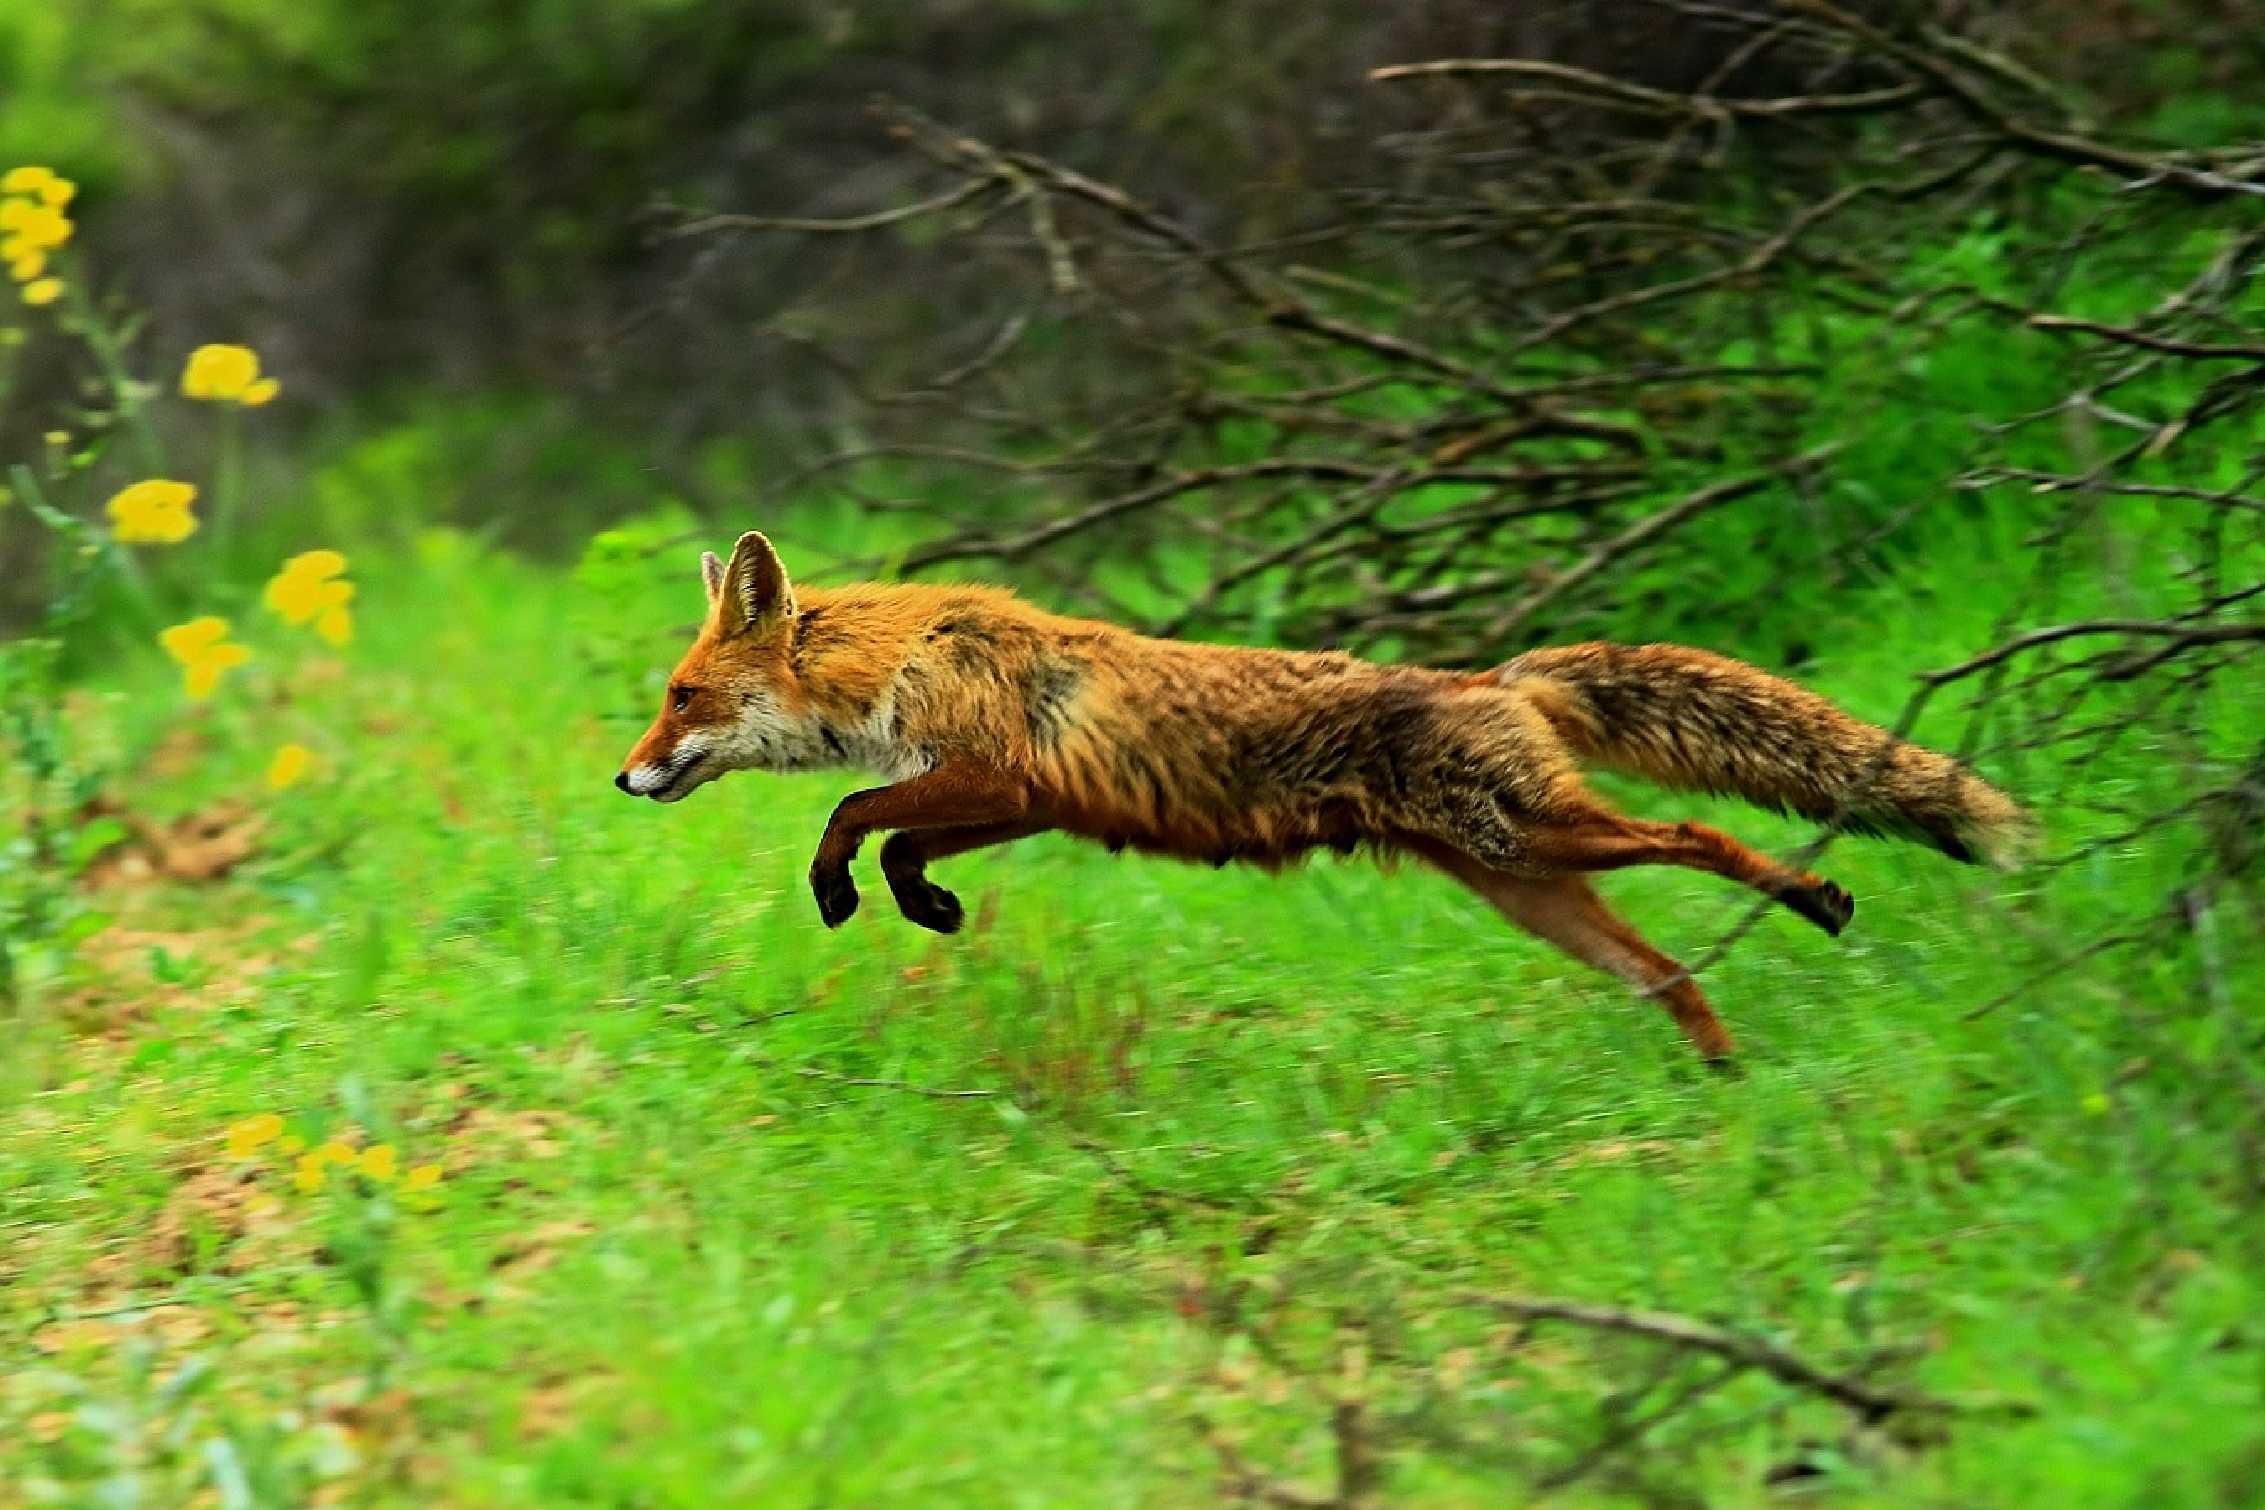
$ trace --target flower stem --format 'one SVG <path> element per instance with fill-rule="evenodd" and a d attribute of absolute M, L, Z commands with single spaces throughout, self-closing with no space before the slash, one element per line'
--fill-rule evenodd
<path fill-rule="evenodd" d="M 77 329 L 96 359 L 115 402 L 117 415 L 134 439 L 145 471 L 156 476 L 164 469 L 164 446 L 143 410 L 140 387 L 127 369 L 122 344 L 101 318 L 92 297 L 79 278 L 71 277 L 64 281 Z"/>
<path fill-rule="evenodd" d="M 145 627 L 155 626 L 162 617 L 153 591 L 136 557 L 119 542 L 102 537 L 94 526 L 53 506 L 31 468 L 19 463 L 11 466 L 8 474 L 11 487 L 37 519 L 54 533 L 64 549 L 102 554 L 129 589 L 146 622 Z"/>
<path fill-rule="evenodd" d="M 242 411 L 235 403 L 223 403 L 219 417 L 219 437 L 216 470 L 214 516 L 215 524 L 214 549 L 225 571 L 238 523 L 242 490 Z"/>

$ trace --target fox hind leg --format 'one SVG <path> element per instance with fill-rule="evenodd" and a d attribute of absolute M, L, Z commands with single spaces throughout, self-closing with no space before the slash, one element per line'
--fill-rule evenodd
<path fill-rule="evenodd" d="M 1512 876 L 1543 877 L 1644 865 L 1674 865 L 1720 875 L 1776 900 L 1831 935 L 1838 935 L 1853 918 L 1854 901 L 1844 889 L 1824 878 L 1784 866 L 1720 831 L 1695 822 L 1659 823 L 1634 818 L 1615 812 L 1582 787 L 1574 775 L 1545 772 L 1524 790 L 1507 777 L 1495 786 L 1456 780 L 1430 790 L 1407 827 L 1490 870 Z"/>
<path fill-rule="evenodd" d="M 1659 1001 L 1704 1060 L 1719 1065 L 1730 1061 L 1735 1047 L 1732 1037 L 1681 963 L 1654 947 L 1604 903 L 1585 879 L 1576 875 L 1521 877 L 1494 871 L 1459 852 L 1426 846 L 1419 851 L 1483 898 L 1514 925 L 1580 961 L 1626 981 L 1641 994 Z"/>
<path fill-rule="evenodd" d="M 1659 1003 L 1672 1016 L 1699 1054 L 1709 1061 L 1727 1060 L 1735 1050 L 1732 1037 L 1682 964 L 1650 944 L 1634 927 L 1610 910 L 1586 881 L 1574 876 L 1540 881 L 1514 881 L 1490 898 L 1507 918 L 1577 959 L 1623 979 Z"/>
<path fill-rule="evenodd" d="M 1526 840 L 1534 859 L 1547 871 L 1588 872 L 1649 864 L 1663 864 L 1701 870 L 1733 880 L 1777 901 L 1820 928 L 1836 937 L 1854 917 L 1855 901 L 1845 889 L 1822 877 L 1785 867 L 1718 830 L 1693 822 L 1671 824 L 1632 819 L 1600 807 L 1576 818 L 1536 824 Z"/>

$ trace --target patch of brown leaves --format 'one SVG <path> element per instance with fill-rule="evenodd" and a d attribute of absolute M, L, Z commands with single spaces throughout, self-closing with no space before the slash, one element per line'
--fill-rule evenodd
<path fill-rule="evenodd" d="M 81 812 L 82 819 L 113 818 L 125 828 L 128 836 L 99 854 L 80 877 L 86 887 L 101 890 L 166 882 L 205 883 L 222 879 L 255 854 L 267 820 L 240 802 L 222 800 L 170 821 L 147 818 L 106 793 L 92 799 Z"/>
<path fill-rule="evenodd" d="M 518 1430 L 523 1439 L 534 1439 L 554 1435 L 572 1426 L 579 1417 L 587 1398 L 610 1382 L 606 1375 L 549 1375 L 542 1378 L 520 1398 Z"/>
<path fill-rule="evenodd" d="M 558 1156 L 564 1150 L 558 1136 L 570 1119 L 562 1112 L 536 1109 L 506 1110 L 468 1104 L 451 1120 L 446 1129 L 453 1143 L 459 1138 L 476 1146 L 470 1161 L 487 1163 L 491 1156 L 477 1152 L 477 1145 L 484 1144 L 506 1159 L 516 1156 L 546 1159 Z"/>
<path fill-rule="evenodd" d="M 273 918 L 259 913 L 233 912 L 220 927 L 174 927 L 179 909 L 166 904 L 160 891 L 140 890 L 121 893 L 114 900 L 116 920 L 79 944 L 78 955 L 86 970 L 80 982 L 57 999 L 58 1014 L 114 1046 L 126 1041 L 134 1024 L 165 1008 L 211 1009 L 253 1002 L 267 977 L 291 956 L 308 954 L 320 947 L 321 935 L 313 933 L 255 948 L 252 941 L 272 926 Z"/>
<path fill-rule="evenodd" d="M 46 1324 L 32 1333 L 32 1346 L 45 1355 L 66 1355 L 104 1349 L 138 1336 L 176 1349 L 192 1346 L 205 1340 L 213 1332 L 208 1318 L 198 1310 L 182 1303 L 162 1302 L 143 1307 L 122 1307 L 116 1310 L 70 1316 Z"/>
<path fill-rule="evenodd" d="M 556 1264 L 565 1244 L 595 1234 L 596 1225 L 582 1219 L 566 1219 L 538 1225 L 510 1235 L 490 1259 L 491 1280 L 485 1298 L 509 1303 L 525 1299 L 529 1292 L 526 1282 Z"/>
<path fill-rule="evenodd" d="M 219 1273 L 243 1274 L 276 1264 L 284 1255 L 296 1227 L 278 1190 L 280 1178 L 273 1169 L 251 1161 L 233 1161 L 194 1168 L 177 1184 L 139 1243 L 140 1254 L 150 1266 L 168 1273 L 189 1273 L 197 1266 L 199 1239 L 226 1245 L 215 1267 Z"/>

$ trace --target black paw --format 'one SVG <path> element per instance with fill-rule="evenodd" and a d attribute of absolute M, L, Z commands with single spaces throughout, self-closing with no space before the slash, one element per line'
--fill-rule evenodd
<path fill-rule="evenodd" d="M 846 866 L 829 868 L 814 866 L 810 874 L 810 884 L 823 922 L 829 929 L 838 927 L 856 912 L 859 904 L 858 892 Z"/>
<path fill-rule="evenodd" d="M 1854 915 L 1855 904 L 1851 895 L 1837 884 L 1821 879 L 1811 884 L 1792 886 L 1782 893 L 1779 899 L 1791 909 L 1831 935 L 1837 936 L 1847 927 Z"/>
<path fill-rule="evenodd" d="M 949 934 L 958 931 L 964 922 L 964 911 L 958 898 L 950 891 L 920 878 L 898 879 L 892 877 L 889 884 L 902 916 L 918 925 L 939 933 Z"/>

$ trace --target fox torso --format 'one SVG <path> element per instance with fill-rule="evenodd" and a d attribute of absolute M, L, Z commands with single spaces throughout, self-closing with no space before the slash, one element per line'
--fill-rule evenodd
<path fill-rule="evenodd" d="M 897 781 L 957 761 L 1017 773 L 1055 826 L 1107 844 L 1204 860 L 1279 863 L 1312 848 L 1393 844 L 1396 834 L 1429 830 L 1483 789 L 1491 801 L 1543 813 L 1574 772 L 1536 708 L 1489 678 L 1369 663 L 1341 654 L 1273 651 L 1152 639 L 1106 623 L 1052 615 L 996 588 L 872 584 L 806 592 L 771 634 L 704 634 L 672 678 L 672 706 L 632 758 L 631 771 L 651 770 L 649 794 L 672 800 L 724 768 L 867 768 Z"/>

